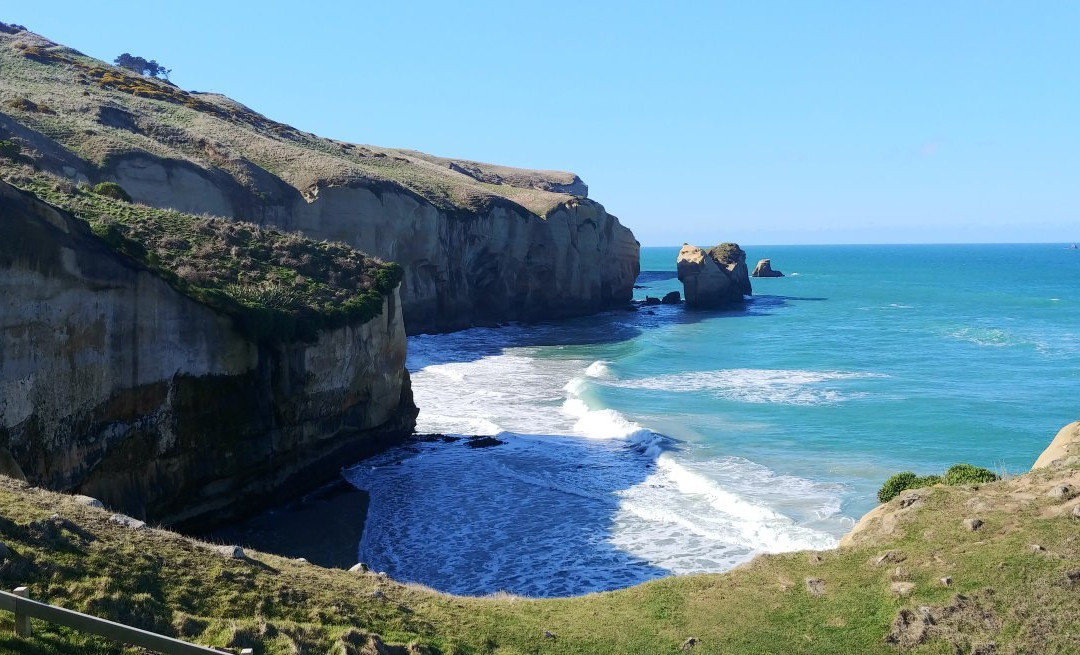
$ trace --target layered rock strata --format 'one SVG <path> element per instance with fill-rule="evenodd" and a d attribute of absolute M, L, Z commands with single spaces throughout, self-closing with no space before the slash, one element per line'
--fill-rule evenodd
<path fill-rule="evenodd" d="M 0 183 L 0 460 L 8 471 L 38 485 L 95 496 L 111 507 L 137 517 L 178 526 L 208 527 L 290 496 L 331 476 L 343 464 L 403 439 L 411 433 L 416 413 L 405 368 L 406 340 L 397 291 L 385 297 L 381 315 L 364 323 L 320 332 L 314 342 L 278 343 L 253 342 L 236 330 L 231 319 L 177 292 L 162 278 L 118 254 L 92 234 L 84 222 L 6 184 Z"/>

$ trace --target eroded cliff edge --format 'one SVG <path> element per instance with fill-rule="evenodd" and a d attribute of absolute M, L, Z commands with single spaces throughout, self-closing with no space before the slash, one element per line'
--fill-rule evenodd
<path fill-rule="evenodd" d="M 166 524 L 207 527 L 289 496 L 328 477 L 342 465 L 409 436 L 416 416 L 405 366 L 406 340 L 397 290 L 383 297 L 381 312 L 372 319 L 319 331 L 311 341 L 254 339 L 239 329 L 236 320 L 178 292 L 168 281 L 109 247 L 82 221 L 0 181 L 0 461 L 34 484 L 98 497 L 116 509 Z"/>
<path fill-rule="evenodd" d="M 322 138 L 273 121 L 221 95 L 184 91 L 164 81 L 134 75 L 11 25 L 0 29 L 0 139 L 18 143 L 27 163 L 74 182 L 117 182 L 139 203 L 193 213 L 205 213 L 301 231 L 314 238 L 341 241 L 404 268 L 401 296 L 406 327 L 410 333 L 454 330 L 478 324 L 566 317 L 590 313 L 629 303 L 639 266 L 639 246 L 632 233 L 588 195 L 588 188 L 576 174 L 558 171 L 535 171 L 432 156 L 412 151 L 353 144 Z"/>

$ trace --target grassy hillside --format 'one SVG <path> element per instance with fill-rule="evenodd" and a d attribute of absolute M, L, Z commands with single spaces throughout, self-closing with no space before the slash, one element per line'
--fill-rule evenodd
<path fill-rule="evenodd" d="M 254 177 L 267 173 L 304 192 L 319 186 L 377 182 L 398 186 L 420 195 L 442 209 L 476 209 L 496 198 L 511 201 L 540 216 L 572 197 L 559 191 L 578 180 L 573 174 L 555 171 L 532 171 L 436 157 L 417 152 L 354 144 L 321 138 L 272 120 L 222 95 L 185 91 L 165 81 L 138 75 L 89 57 L 20 28 L 0 23 L 0 112 L 58 144 L 66 153 L 101 168 L 120 155 L 141 152 L 190 162 L 207 169 L 220 169 L 240 183 L 255 189 Z"/>
<path fill-rule="evenodd" d="M 206 545 L 159 529 L 133 530 L 108 522 L 109 513 L 79 504 L 73 499 L 0 478 L 0 539 L 12 550 L 0 566 L 0 586 L 29 585 L 33 597 L 216 646 L 253 646 L 257 653 L 374 653 L 397 652 L 484 653 L 776 653 L 1075 653 L 1080 636 L 1080 499 L 1060 488 L 1080 489 L 1080 472 L 1074 458 L 1064 465 L 981 486 L 958 486 L 906 491 L 865 520 L 846 546 L 834 551 L 763 556 L 727 574 L 668 578 L 624 590 L 569 599 L 533 600 L 508 596 L 481 598 L 452 597 L 369 573 L 349 573 L 251 551 L 244 560 L 225 558 Z M 121 652 L 117 646 L 42 624 L 35 625 L 36 637 L 26 642 L 11 636 L 12 616 L 0 614 L 0 651 L 44 654 Z M 401 649 L 374 645 L 372 634 Z M 964 521 L 973 517 L 983 523 L 974 531 Z"/>

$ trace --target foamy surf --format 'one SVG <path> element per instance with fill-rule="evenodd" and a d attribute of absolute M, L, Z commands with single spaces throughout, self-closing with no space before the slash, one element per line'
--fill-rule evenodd
<path fill-rule="evenodd" d="M 531 348 L 492 349 L 486 333 L 481 354 L 469 352 L 469 345 L 448 334 L 444 344 L 429 336 L 416 351 L 412 390 L 421 409 L 418 431 L 457 434 L 499 434 L 505 445 L 475 451 L 462 443 L 419 443 L 363 463 L 346 474 L 353 482 L 371 493 L 371 506 L 359 559 L 402 580 L 419 582 L 453 593 L 484 594 L 502 590 L 533 596 L 570 595 L 617 588 L 664 575 L 724 571 L 760 552 L 834 547 L 841 490 L 800 479 L 773 475 L 765 468 L 737 458 L 696 462 L 689 451 L 603 403 L 600 391 L 623 383 L 606 360 L 539 358 Z M 803 383 L 832 379 L 818 374 Z"/>
<path fill-rule="evenodd" d="M 884 377 L 879 374 L 860 372 L 758 369 L 745 368 L 671 374 L 637 379 L 610 381 L 611 385 L 627 388 L 674 392 L 706 392 L 723 399 L 751 403 L 769 403 L 799 405 L 832 404 L 866 396 L 862 390 L 846 390 L 841 387 L 845 381 Z"/>

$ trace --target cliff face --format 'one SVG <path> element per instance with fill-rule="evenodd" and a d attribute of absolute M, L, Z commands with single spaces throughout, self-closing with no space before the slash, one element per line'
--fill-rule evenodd
<path fill-rule="evenodd" d="M 89 494 L 131 514 L 169 524 L 209 526 L 282 498 L 324 478 L 350 458 L 362 456 L 411 433 L 416 414 L 404 365 L 406 344 L 398 294 L 386 297 L 381 315 L 365 323 L 321 332 L 313 343 L 256 343 L 238 333 L 232 320 L 177 292 L 157 275 L 120 256 L 91 233 L 85 223 L 0 182 L 0 423 L 0 464 L 39 485 Z"/>
<path fill-rule="evenodd" d="M 303 194 L 273 178 L 261 178 L 255 195 L 226 176 L 212 174 L 182 162 L 159 161 L 147 155 L 125 157 L 101 171 L 100 177 L 119 183 L 138 203 L 231 217 L 247 217 L 319 239 L 339 241 L 401 265 L 405 273 L 401 294 L 406 326 L 409 333 L 449 331 L 475 325 L 517 320 L 527 321 L 581 315 L 628 303 L 639 268 L 639 246 L 631 232 L 599 204 L 582 197 L 566 197 L 542 218 L 513 202 L 492 197 L 473 209 L 443 209 L 400 185 L 360 180 L 339 186 L 314 185 Z"/>
<path fill-rule="evenodd" d="M 631 232 L 587 196 L 588 188 L 578 176 L 568 172 L 527 170 L 326 139 L 275 122 L 221 95 L 182 91 L 173 85 L 118 69 L 19 28 L 0 30 L 0 108 L 0 138 L 14 141 L 37 167 L 76 182 L 117 182 L 139 203 L 284 227 L 321 239 L 331 238 L 403 266 L 406 275 L 400 293 L 408 332 L 445 331 L 477 324 L 581 315 L 629 302 L 638 270 L 638 245 Z M 26 110 L 26 100 L 52 113 Z"/>
<path fill-rule="evenodd" d="M 677 277 L 683 284 L 687 306 L 694 308 L 714 308 L 743 301 L 745 295 L 752 295 L 752 289 L 745 260 L 745 253 L 737 244 L 725 243 L 707 250 L 697 246 L 684 244 L 677 257 Z"/>

